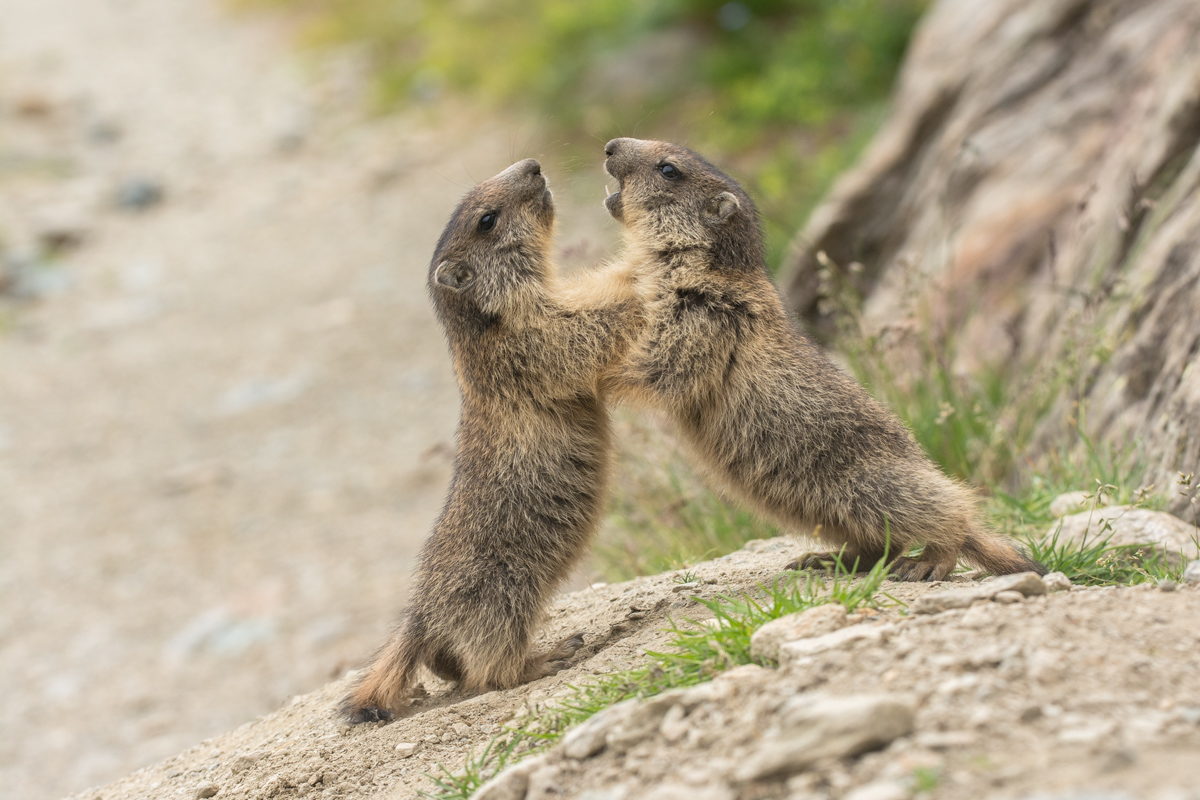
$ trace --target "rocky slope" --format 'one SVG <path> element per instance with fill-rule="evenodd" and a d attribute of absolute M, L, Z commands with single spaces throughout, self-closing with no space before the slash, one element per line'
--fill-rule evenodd
<path fill-rule="evenodd" d="M 1027 374 L 1057 391 L 1032 457 L 1079 443 L 1069 430 L 1076 418 L 1095 440 L 1138 444 L 1151 481 L 1163 490 L 1200 465 L 1200 374 L 1194 368 L 1200 337 L 1200 6 L 1189 0 L 944 0 L 934 3 L 914 38 L 889 118 L 858 166 L 842 178 L 799 237 L 785 269 L 787 291 L 799 312 L 819 327 L 832 324 L 817 256 L 823 251 L 865 295 L 869 326 L 894 342 L 896 359 L 914 348 L 913 326 L 928 327 L 936 340 L 953 343 L 957 370 L 1000 369 L 1014 386 Z M 1173 510 L 1192 520 L 1187 492 L 1175 496 Z"/>
<path fill-rule="evenodd" d="M 1004 579 L 1019 592 L 960 576 L 942 585 L 886 584 L 888 608 L 791 628 L 774 638 L 782 667 L 737 666 L 710 683 L 612 707 L 569 732 L 555 748 L 505 771 L 479 793 L 480 800 L 629 799 L 750 800 L 754 798 L 898 800 L 909 797 L 952 798 L 1096 797 L 1165 800 L 1200 798 L 1194 756 L 1200 745 L 1200 673 L 1194 666 L 1200 626 L 1200 585 L 1085 588 L 1035 578 Z M 584 629 L 588 644 L 566 672 L 514 690 L 466 698 L 435 684 L 410 716 L 388 724 L 343 727 L 335 714 L 349 677 L 289 701 L 277 712 L 105 787 L 74 795 L 77 800 L 149 800 L 153 798 L 412 798 L 433 786 L 423 774 L 458 770 L 471 752 L 478 753 L 505 725 L 555 702 L 592 677 L 643 663 L 642 650 L 664 650 L 668 621 L 711 616 L 690 597 L 753 591 L 801 550 L 794 540 L 752 541 L 744 550 L 689 570 L 693 585 L 681 593 L 676 574 L 587 589 L 558 598 L 542 637 L 547 641 Z M 827 606 L 806 614 L 832 618 Z"/>

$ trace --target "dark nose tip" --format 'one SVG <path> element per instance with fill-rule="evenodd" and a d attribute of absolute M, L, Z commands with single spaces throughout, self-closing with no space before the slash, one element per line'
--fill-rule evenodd
<path fill-rule="evenodd" d="M 521 161 L 519 167 L 520 167 L 519 171 L 523 174 L 534 176 L 540 174 L 541 170 L 540 163 L 536 160 L 531 158 Z"/>
<path fill-rule="evenodd" d="M 605 153 L 606 157 L 610 157 L 614 155 L 623 140 L 619 138 L 609 141 L 605 146 Z"/>

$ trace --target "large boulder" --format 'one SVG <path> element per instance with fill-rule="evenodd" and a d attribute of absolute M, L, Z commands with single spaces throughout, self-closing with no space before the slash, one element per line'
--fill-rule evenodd
<path fill-rule="evenodd" d="M 938 0 L 914 35 L 889 118 L 855 169 L 843 176 L 795 242 L 784 268 L 784 288 L 799 313 L 820 331 L 834 325 L 822 260 L 865 296 L 865 319 L 874 331 L 909 331 L 918 305 L 935 338 L 953 340 L 954 370 L 971 373 L 986 365 L 1016 375 L 1033 375 L 1062 388 L 1040 427 L 1033 456 L 1076 441 L 1071 429 L 1079 419 L 1092 437 L 1140 444 L 1149 479 L 1173 496 L 1173 511 L 1191 520 L 1192 487 L 1174 485 L 1178 472 L 1193 472 L 1200 461 L 1200 371 L 1194 365 L 1200 345 L 1200 5 L 1192 0 Z M 1087 416 L 1079 418 L 1076 402 L 1083 401 Z"/>

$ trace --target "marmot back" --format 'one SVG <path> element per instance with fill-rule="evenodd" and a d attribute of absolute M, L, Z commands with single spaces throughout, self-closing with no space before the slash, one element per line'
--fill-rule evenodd
<path fill-rule="evenodd" d="M 955 568 L 958 557 L 996 573 L 1045 570 L 983 527 L 971 491 L 942 473 L 921 450 L 900 420 L 836 367 L 790 318 L 765 268 L 762 232 L 753 202 L 737 183 L 691 150 L 662 142 L 619 139 L 607 143 L 605 168 L 619 184 L 604 204 L 626 230 L 626 266 L 636 275 L 646 306 L 647 324 L 615 386 L 623 397 L 669 412 L 708 474 L 767 516 L 789 526 L 814 530 L 834 551 L 809 555 L 793 566 L 813 566 L 831 561 L 844 546 L 844 564 L 869 568 L 888 552 L 892 558 L 921 543 L 926 546 L 918 559 L 895 558 L 892 574 L 907 580 L 941 580 Z"/>
<path fill-rule="evenodd" d="M 549 257 L 554 215 L 552 198 L 537 161 L 525 160 L 475 188 L 461 202 L 437 244 L 429 276 L 430 295 L 449 344 L 462 395 L 462 410 L 452 477 L 446 504 L 421 552 L 411 603 L 393 637 L 379 652 L 344 706 L 351 721 L 387 719 L 405 705 L 422 666 L 470 691 L 508 688 L 559 670 L 582 642 L 581 634 L 566 638 L 546 654 L 529 653 L 535 629 L 551 596 L 583 556 L 602 513 L 610 461 L 609 423 L 598 389 L 601 372 L 620 358 L 637 328 L 640 308 L 628 292 L 584 309 L 558 299 L 559 284 Z"/>

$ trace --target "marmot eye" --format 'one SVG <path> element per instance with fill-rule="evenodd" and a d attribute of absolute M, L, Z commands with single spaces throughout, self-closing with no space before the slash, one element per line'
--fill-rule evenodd
<path fill-rule="evenodd" d="M 682 176 L 682 174 L 674 165 L 667 163 L 658 167 L 659 172 L 668 180 L 676 180 Z"/>
<path fill-rule="evenodd" d="M 494 228 L 498 217 L 498 212 L 490 212 L 482 216 L 478 224 L 478 228 L 479 232 L 487 232 Z"/>

